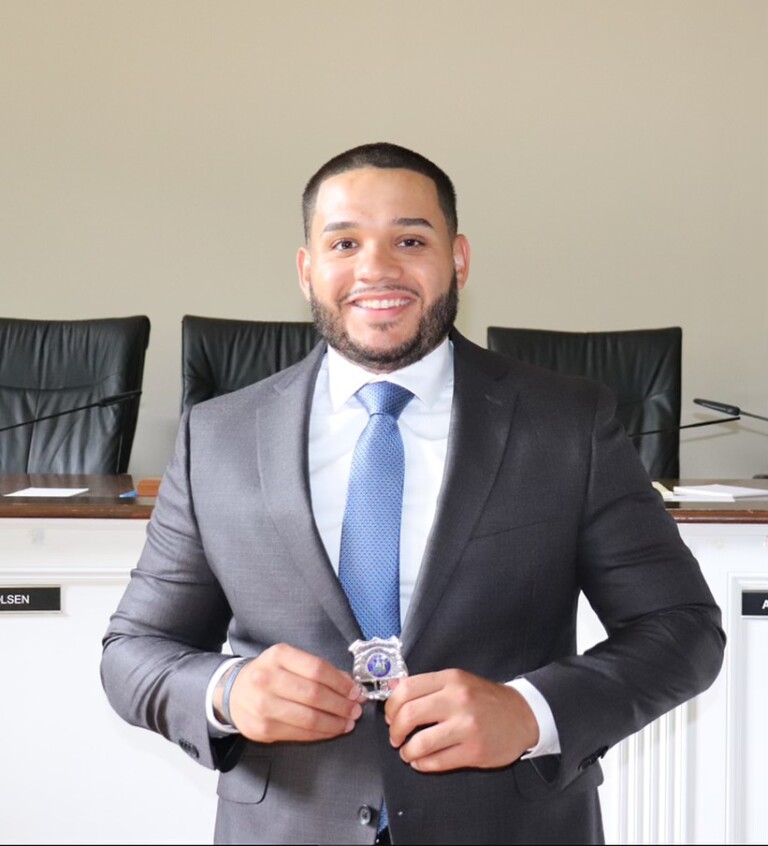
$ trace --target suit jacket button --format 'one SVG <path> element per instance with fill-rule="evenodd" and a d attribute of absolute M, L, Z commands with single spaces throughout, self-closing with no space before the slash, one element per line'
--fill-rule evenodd
<path fill-rule="evenodd" d="M 604 746 L 582 760 L 578 766 L 579 771 L 583 771 L 596 762 L 600 758 L 604 757 L 604 756 L 608 750 L 608 746 Z"/>
<path fill-rule="evenodd" d="M 364 804 L 359 807 L 357 814 L 359 823 L 362 825 L 369 825 L 374 817 L 373 811 L 370 806 Z"/>

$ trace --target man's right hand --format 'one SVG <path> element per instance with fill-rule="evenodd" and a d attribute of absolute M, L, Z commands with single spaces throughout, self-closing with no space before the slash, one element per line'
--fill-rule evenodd
<path fill-rule="evenodd" d="M 365 699 L 359 686 L 350 676 L 319 657 L 285 644 L 278 644 L 269 648 L 245 665 L 238 674 L 230 691 L 229 710 L 235 728 L 248 739 L 264 743 L 283 741 L 313 741 L 331 738 L 350 732 L 362 713 L 361 704 Z M 222 694 L 229 673 L 225 673 L 214 694 L 214 707 L 221 712 Z"/>

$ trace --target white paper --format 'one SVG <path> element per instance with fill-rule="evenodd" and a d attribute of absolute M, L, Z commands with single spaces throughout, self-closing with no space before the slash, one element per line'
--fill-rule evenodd
<path fill-rule="evenodd" d="M 662 496 L 665 502 L 700 502 L 704 501 L 711 502 L 731 502 L 735 501 L 733 496 L 729 495 L 725 496 L 706 495 L 682 494 L 674 493 L 658 481 L 653 481 L 652 485 Z"/>
<path fill-rule="evenodd" d="M 738 498 L 758 497 L 768 497 L 768 490 L 748 487 L 722 484 L 711 484 L 696 486 L 674 486 L 673 495 L 687 497 L 694 496 L 699 497 L 704 501 L 708 500 L 723 501 L 733 501 Z"/>
<path fill-rule="evenodd" d="M 712 503 L 721 502 L 725 502 L 732 503 L 736 501 L 735 497 L 731 495 L 695 494 L 677 494 L 669 492 L 670 494 L 662 496 L 666 502 L 708 502 Z"/>
<path fill-rule="evenodd" d="M 88 491 L 88 488 L 50 488 L 31 487 L 5 494 L 4 496 L 12 497 L 16 496 L 23 497 L 71 497 Z"/>

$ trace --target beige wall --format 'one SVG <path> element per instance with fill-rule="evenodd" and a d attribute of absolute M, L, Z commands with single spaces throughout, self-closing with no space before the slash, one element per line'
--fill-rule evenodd
<path fill-rule="evenodd" d="M 461 227 L 473 244 L 473 270 L 462 301 L 459 328 L 482 345 L 489 323 L 579 330 L 682 325 L 684 332 L 684 423 L 713 416 L 691 403 L 693 395 L 721 399 L 768 416 L 768 99 L 768 4 L 762 0 L 510 0 L 349 2 L 345 0 L 131 0 L 0 0 L 0 314 L 34 318 L 75 318 L 146 313 L 153 323 L 132 471 L 138 476 L 161 473 L 173 443 L 180 397 L 180 323 L 183 313 L 258 319 L 308 319 L 293 265 L 300 236 L 299 198 L 304 182 L 320 163 L 343 148 L 371 140 L 390 140 L 416 148 L 441 164 L 457 182 Z M 695 429 L 683 435 L 682 473 L 691 476 L 743 477 L 768 470 L 768 423 Z"/>

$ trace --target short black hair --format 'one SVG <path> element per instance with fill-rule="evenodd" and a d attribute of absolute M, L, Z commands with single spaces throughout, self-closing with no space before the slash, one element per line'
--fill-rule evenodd
<path fill-rule="evenodd" d="M 305 239 L 309 241 L 311 221 L 319 188 L 324 181 L 333 176 L 352 170 L 369 167 L 411 170 L 430 178 L 436 186 L 439 205 L 444 214 L 451 237 L 455 237 L 458 231 L 458 224 L 455 189 L 451 180 L 444 171 L 431 161 L 420 154 L 398 145 L 386 142 L 377 142 L 357 146 L 337 155 L 324 164 L 310 179 L 307 183 L 302 196 L 302 208 Z"/>

